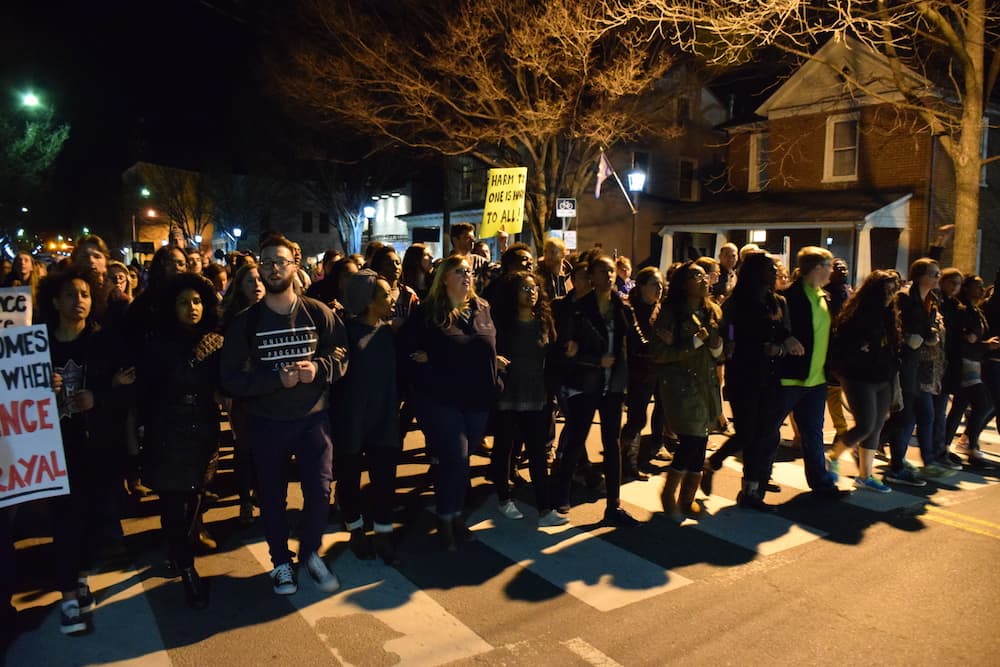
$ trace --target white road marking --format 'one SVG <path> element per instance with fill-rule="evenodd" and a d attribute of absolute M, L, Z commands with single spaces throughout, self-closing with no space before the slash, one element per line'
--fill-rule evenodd
<path fill-rule="evenodd" d="M 622 667 L 622 665 L 581 638 L 577 637 L 560 643 L 589 664 L 598 667 Z"/>
<path fill-rule="evenodd" d="M 692 581 L 587 532 L 571 527 L 537 530 L 534 513 L 529 511 L 523 520 L 508 520 L 498 514 L 494 503 L 488 502 L 468 520 L 480 541 L 535 574 L 599 611 L 610 611 L 688 585 Z"/>
<path fill-rule="evenodd" d="M 474 656 L 493 650 L 491 645 L 449 613 L 429 595 L 418 588 L 395 569 L 376 561 L 359 562 L 349 551 L 331 564 L 343 587 L 335 594 L 327 594 L 317 589 L 307 572 L 299 570 L 299 591 L 288 598 L 314 630 L 325 619 L 358 614 L 371 615 L 402 636 L 386 641 L 382 648 L 387 652 L 398 655 L 400 664 L 415 665 L 438 665 Z M 258 542 L 246 546 L 267 571 L 272 568 L 266 542 Z M 326 535 L 324 550 L 338 537 L 347 540 L 347 533 Z M 331 653 L 343 664 L 348 665 L 332 646 Z"/>

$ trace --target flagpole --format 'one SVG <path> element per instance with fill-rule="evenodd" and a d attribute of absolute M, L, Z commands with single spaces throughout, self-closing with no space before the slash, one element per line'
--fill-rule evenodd
<path fill-rule="evenodd" d="M 632 198 L 620 178 L 615 168 L 607 158 L 605 152 L 602 147 L 601 152 L 601 156 L 609 169 L 629 205 L 630 211 L 634 216 L 637 212 L 637 209 L 632 202 Z"/>

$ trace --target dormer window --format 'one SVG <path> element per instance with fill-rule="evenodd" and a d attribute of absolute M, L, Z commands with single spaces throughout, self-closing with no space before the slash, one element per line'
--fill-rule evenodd
<path fill-rule="evenodd" d="M 857 180 L 857 174 L 859 139 L 859 118 L 857 113 L 827 117 L 823 182 L 832 182 L 853 181 Z"/>

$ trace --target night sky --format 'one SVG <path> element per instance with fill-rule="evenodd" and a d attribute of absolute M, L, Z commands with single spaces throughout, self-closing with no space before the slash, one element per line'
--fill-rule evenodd
<path fill-rule="evenodd" d="M 261 40 L 253 28 L 198 0 L 107 0 L 44 2 L 5 2 L 0 12 L 0 79 L 6 104 L 16 108 L 19 93 L 30 88 L 55 109 L 57 119 L 70 123 L 72 132 L 55 167 L 53 197 L 29 224 L 37 229 L 54 228 L 71 233 L 86 224 L 98 232 L 120 213 L 118 196 L 121 172 L 138 159 L 197 169 L 209 164 L 238 171 L 246 166 L 253 135 L 262 128 L 261 115 L 276 105 L 265 94 L 261 69 Z"/>

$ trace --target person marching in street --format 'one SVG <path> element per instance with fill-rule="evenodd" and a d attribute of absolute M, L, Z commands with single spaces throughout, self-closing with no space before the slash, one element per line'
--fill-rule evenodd
<path fill-rule="evenodd" d="M 622 476 L 623 483 L 649 479 L 641 470 L 649 465 L 652 455 L 660 449 L 663 426 L 663 410 L 657 389 L 658 381 L 651 357 L 650 342 L 664 287 L 663 277 L 655 267 L 645 267 L 639 271 L 629 297 L 641 338 L 637 336 L 628 342 L 628 384 L 626 395 L 627 418 L 621 434 Z M 652 418 L 652 435 L 650 445 L 642 445 L 641 433 L 647 422 L 647 412 L 650 400 L 656 400 Z"/>
<path fill-rule="evenodd" d="M 711 494 L 714 473 L 721 468 L 726 458 L 743 450 L 743 484 L 737 501 L 741 506 L 764 511 L 773 509 L 763 502 L 779 435 L 771 421 L 771 407 L 777 400 L 779 385 L 776 369 L 778 359 L 787 354 L 785 342 L 790 335 L 787 304 L 783 297 L 775 293 L 778 269 L 775 259 L 762 251 L 747 255 L 740 272 L 740 280 L 722 307 L 722 330 L 726 343 L 726 397 L 732 407 L 735 433 L 706 460 L 701 481 L 701 489 L 707 495 Z"/>
<path fill-rule="evenodd" d="M 242 400 L 247 413 L 247 428 L 257 471 L 262 520 L 273 566 L 270 576 L 275 594 L 288 595 L 297 592 L 297 582 L 288 545 L 289 530 L 286 514 L 287 480 L 284 472 L 293 453 L 298 464 L 304 506 L 299 527 L 299 561 L 323 592 L 333 592 L 339 588 L 339 580 L 318 554 L 327 518 L 332 474 L 332 445 L 330 435 L 329 406 L 329 385 L 343 377 L 347 367 L 347 335 L 343 323 L 325 304 L 297 294 L 292 284 L 299 269 L 294 253 L 294 245 L 282 236 L 271 236 L 262 245 L 260 267 L 266 290 L 265 298 L 236 317 L 227 330 L 221 356 L 221 377 L 224 390 Z"/>
<path fill-rule="evenodd" d="M 882 426 L 888 416 L 892 399 L 901 343 L 901 335 L 894 301 L 899 285 L 896 275 L 890 271 L 876 270 L 869 275 L 855 294 L 849 298 L 835 320 L 830 347 L 830 368 L 838 379 L 854 416 L 854 427 L 837 436 L 829 456 L 829 468 L 839 473 L 839 460 L 844 451 L 860 446 L 857 456 L 859 473 L 855 480 L 855 487 L 881 493 L 891 492 L 891 488 L 874 476 L 873 465 Z"/>
<path fill-rule="evenodd" d="M 137 366 L 139 421 L 144 426 L 143 479 L 159 496 L 162 529 L 167 541 L 169 559 L 181 576 L 188 605 L 198 610 L 209 604 L 209 589 L 194 567 L 194 542 L 202 532 L 202 509 L 209 465 L 218 454 L 219 438 L 218 362 L 223 338 L 217 333 L 218 317 L 217 296 L 211 283 L 197 273 L 183 273 L 174 277 L 158 295 L 163 301 L 155 309 L 162 319 Z"/>
<path fill-rule="evenodd" d="M 836 487 L 837 475 L 828 469 L 824 450 L 823 433 L 826 403 L 826 369 L 831 323 L 826 294 L 822 288 L 828 281 L 832 270 L 833 256 L 828 250 L 814 246 L 807 246 L 799 250 L 796 257 L 798 277 L 783 294 L 788 305 L 792 336 L 784 343 L 786 356 L 780 358 L 778 372 L 781 384 L 772 415 L 772 425 L 777 431 L 788 414 L 792 413 L 800 431 L 803 460 L 807 482 L 814 496 L 819 498 L 840 499 L 844 494 Z"/>
<path fill-rule="evenodd" d="M 528 456 L 540 527 L 564 525 L 568 520 L 552 509 L 545 446 L 548 437 L 550 413 L 546 409 L 547 397 L 544 380 L 547 349 L 555 342 L 555 330 L 549 305 L 540 295 L 534 276 L 526 270 L 502 276 L 493 285 L 494 300 L 491 309 L 497 332 L 497 353 L 508 360 L 504 377 L 503 389 L 497 403 L 495 415 L 496 430 L 490 465 L 490 477 L 497 491 L 500 514 L 510 519 L 520 519 L 524 516 L 511 499 L 508 477 L 514 446 L 523 440 Z"/>
<path fill-rule="evenodd" d="M 680 523 L 686 514 L 698 515 L 702 508 L 694 502 L 703 471 L 709 432 L 717 423 L 722 409 L 716 364 L 723 354 L 723 342 L 719 331 L 721 310 L 709 297 L 708 276 L 698 264 L 692 261 L 686 263 L 673 274 L 656 320 L 652 345 L 652 358 L 659 372 L 659 391 L 668 422 L 678 436 L 679 444 L 669 467 L 661 498 L 664 511 L 671 520 Z"/>
<path fill-rule="evenodd" d="M 842 308 L 853 292 L 849 282 L 849 268 L 846 261 L 840 258 L 835 258 L 829 283 L 824 287 L 824 291 L 829 295 L 829 306 L 831 319 L 835 321 Z M 827 408 L 836 432 L 836 437 L 842 437 L 849 427 L 844 412 L 844 393 L 838 379 L 828 377 L 827 396 Z"/>
<path fill-rule="evenodd" d="M 391 283 L 374 270 L 364 269 L 347 277 L 343 290 L 344 305 L 349 317 L 345 324 L 349 343 L 350 368 L 342 380 L 334 385 L 331 415 L 336 464 L 337 496 L 350 537 L 350 548 L 359 559 L 370 560 L 377 554 L 388 565 L 398 565 L 399 561 L 393 541 L 393 510 L 397 463 L 403 446 L 398 431 L 398 400 L 395 337 L 391 323 L 396 309 Z M 375 550 L 368 538 L 362 513 L 361 474 L 366 465 L 369 473 Z"/>
<path fill-rule="evenodd" d="M 620 437 L 622 407 L 627 380 L 627 342 L 636 326 L 634 313 L 614 289 L 615 271 L 614 260 L 606 255 L 598 254 L 590 259 L 588 274 L 593 289 L 580 299 L 559 335 L 560 341 L 565 341 L 564 382 L 567 394 L 564 451 L 558 465 L 556 492 L 557 509 L 564 513 L 569 509 L 572 476 L 585 448 L 595 412 L 599 412 L 606 491 L 605 521 L 624 527 L 636 526 L 640 523 L 620 505 L 621 468 Z"/>
<path fill-rule="evenodd" d="M 469 449 L 482 441 L 489 412 L 498 396 L 498 364 L 503 362 L 496 355 L 496 334 L 488 303 L 476 295 L 473 269 L 463 254 L 448 256 L 437 268 L 428 296 L 404 326 L 400 342 L 411 363 L 408 368 L 415 396 L 420 396 L 417 418 L 428 442 L 428 447 L 438 461 L 433 470 L 439 539 L 444 550 L 456 551 L 458 542 L 476 541 L 475 535 L 468 528 L 463 517 L 464 502 L 469 480 Z"/>

